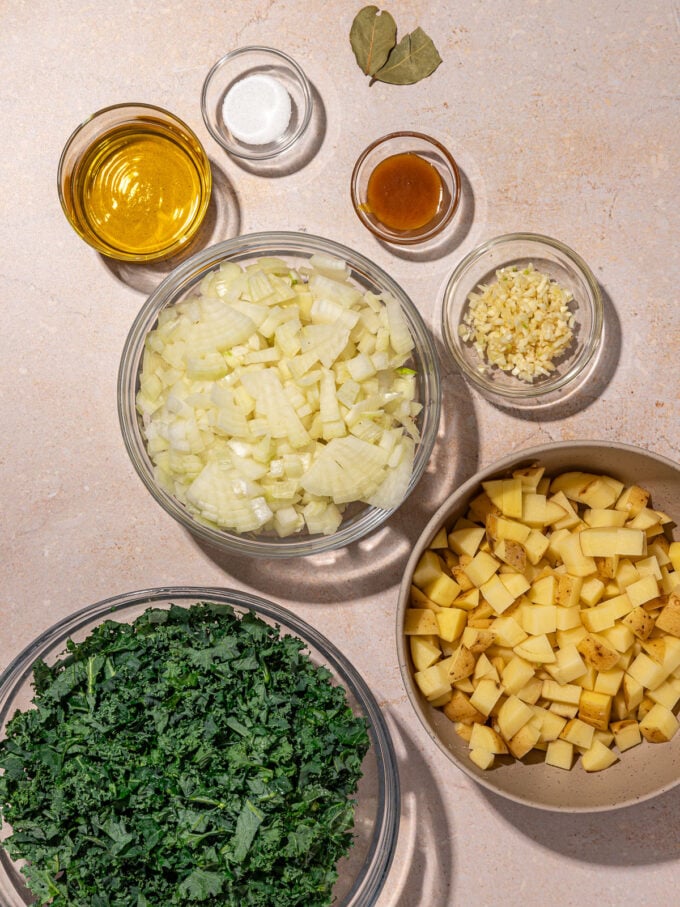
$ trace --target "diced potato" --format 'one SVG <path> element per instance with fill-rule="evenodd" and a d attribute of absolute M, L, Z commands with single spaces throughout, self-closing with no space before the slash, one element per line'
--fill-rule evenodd
<path fill-rule="evenodd" d="M 482 678 L 479 682 L 474 692 L 470 698 L 470 704 L 485 716 L 489 715 L 503 694 L 502 689 L 496 681 Z"/>
<path fill-rule="evenodd" d="M 578 716 L 580 720 L 600 730 L 605 730 L 608 728 L 612 704 L 612 696 L 599 692 L 586 690 L 582 690 L 580 696 Z"/>
<path fill-rule="evenodd" d="M 433 549 L 447 549 L 447 533 L 445 527 L 441 527 L 438 531 L 435 536 L 430 543 L 429 547 Z"/>
<path fill-rule="evenodd" d="M 518 612 L 519 620 L 523 629 L 531 636 L 554 633 L 557 628 L 557 610 L 556 606 L 548 604 L 543 605 L 541 604 L 526 603 L 521 605 Z"/>
<path fill-rule="evenodd" d="M 501 683 L 506 692 L 511 695 L 515 694 L 525 686 L 534 676 L 534 665 L 528 661 L 516 655 L 506 664 L 501 676 Z"/>
<path fill-rule="evenodd" d="M 580 595 L 583 584 L 583 578 L 566 574 L 556 574 L 555 604 L 559 605 L 565 608 L 573 607 L 578 605 L 580 600 Z"/>
<path fill-rule="evenodd" d="M 638 722 L 633 719 L 626 719 L 617 722 L 613 722 L 610 726 L 615 738 L 616 745 L 621 752 L 631 748 L 641 743 L 642 739 Z"/>
<path fill-rule="evenodd" d="M 555 680 L 543 680 L 542 691 L 543 698 L 572 705 L 578 705 L 583 692 L 581 687 L 574 684 L 560 683 Z"/>
<path fill-rule="evenodd" d="M 649 692 L 649 697 L 653 702 L 661 704 L 672 711 L 680 698 L 680 685 L 672 682 L 671 680 L 667 680 L 654 690 Z"/>
<path fill-rule="evenodd" d="M 584 752 L 581 757 L 581 763 L 585 771 L 592 772 L 604 770 L 619 760 L 615 752 L 600 741 L 596 739 L 592 743 L 591 747 Z"/>
<path fill-rule="evenodd" d="M 644 531 L 623 527 L 604 528 L 587 528 L 581 531 L 579 538 L 582 554 L 588 557 L 635 556 L 642 556 L 646 551 L 646 541 Z"/>
<path fill-rule="evenodd" d="M 447 662 L 443 660 L 425 669 L 418 671 L 414 674 L 414 678 L 422 694 L 428 699 L 435 699 L 450 691 L 451 685 L 448 674 L 448 666 Z"/>
<path fill-rule="evenodd" d="M 539 578 L 534 581 L 527 592 L 527 597 L 530 601 L 540 605 L 554 605 L 556 600 L 557 588 L 557 581 L 555 575 L 551 574 Z"/>
<path fill-rule="evenodd" d="M 622 618 L 622 623 L 628 627 L 637 638 L 641 639 L 647 639 L 654 628 L 656 623 L 653 617 L 641 607 L 636 607 Z"/>
<path fill-rule="evenodd" d="M 585 530 L 581 532 L 570 533 L 561 540 L 559 544 L 559 553 L 569 573 L 581 577 L 586 577 L 596 571 L 596 565 L 594 559 L 582 550 L 580 538 L 585 531 L 599 531 L 597 530 Z"/>
<path fill-rule="evenodd" d="M 448 673 L 448 679 L 451 684 L 469 676 L 473 672 L 475 665 L 475 657 L 469 649 L 465 646 L 461 645 L 451 658 Z"/>
<path fill-rule="evenodd" d="M 619 653 L 602 638 L 592 633 L 589 633 L 577 643 L 576 648 L 583 657 L 585 661 L 598 671 L 605 671 L 614 668 L 619 659 Z"/>
<path fill-rule="evenodd" d="M 539 741 L 541 733 L 539 729 L 528 723 L 522 726 L 516 733 L 516 734 L 507 741 L 507 745 L 510 752 L 516 759 L 521 759 L 531 751 Z"/>
<path fill-rule="evenodd" d="M 554 521 L 552 525 L 554 530 L 570 530 L 578 526 L 581 521 L 577 512 L 563 491 L 559 491 L 550 497 L 548 502 L 552 505 L 561 507 L 566 515 Z"/>
<path fill-rule="evenodd" d="M 466 554 L 472 557 L 476 554 L 480 544 L 484 537 L 485 531 L 483 527 L 469 527 L 451 531 L 448 536 L 448 543 L 451 549 L 458 554 Z"/>
<path fill-rule="evenodd" d="M 657 597 L 659 593 L 658 583 L 655 577 L 651 575 L 643 575 L 640 579 L 626 587 L 626 594 L 634 607 L 641 606 L 652 599 Z"/>
<path fill-rule="evenodd" d="M 666 604 L 662 609 L 657 618 L 655 624 L 658 630 L 676 637 L 680 637 L 680 594 L 671 593 Z"/>
<path fill-rule="evenodd" d="M 469 745 L 471 750 L 478 749 L 497 755 L 506 754 L 508 751 L 505 743 L 497 732 L 490 726 L 478 723 L 474 723 L 472 727 L 472 732 Z"/>
<path fill-rule="evenodd" d="M 495 573 L 480 586 L 480 591 L 485 600 L 490 604 L 496 614 L 501 614 L 509 608 L 514 603 L 516 596 L 511 593 L 503 583 L 498 574 Z"/>
<path fill-rule="evenodd" d="M 438 627 L 438 636 L 449 642 L 453 642 L 462 634 L 467 622 L 467 613 L 463 610 L 456 607 L 452 607 L 437 613 L 435 617 Z"/>
<path fill-rule="evenodd" d="M 454 603 L 456 607 L 469 612 L 478 607 L 480 596 L 479 589 L 473 588 L 465 592 L 464 592 L 456 598 Z"/>
<path fill-rule="evenodd" d="M 644 688 L 641 683 L 628 673 L 624 673 L 622 685 L 623 694 L 626 708 L 629 713 L 633 712 L 641 704 L 644 694 Z"/>
<path fill-rule="evenodd" d="M 581 677 L 586 673 L 586 666 L 575 644 L 572 643 L 567 645 L 562 646 L 557 650 L 555 663 L 545 667 L 548 672 L 559 684 L 568 684 Z"/>
<path fill-rule="evenodd" d="M 608 527 L 623 527 L 629 516 L 624 512 L 609 508 L 589 508 L 585 510 L 583 517 L 585 523 L 591 528 Z"/>
<path fill-rule="evenodd" d="M 624 670 L 620 668 L 615 668 L 608 671 L 599 672 L 595 681 L 594 691 L 597 693 L 605 694 L 611 697 L 615 696 L 619 690 L 623 681 Z"/>
<path fill-rule="evenodd" d="M 409 639 L 409 647 L 414 666 L 417 671 L 424 670 L 439 661 L 442 653 L 440 647 L 434 640 L 435 636 L 411 636 Z"/>
<path fill-rule="evenodd" d="M 494 544 L 493 555 L 506 564 L 512 567 L 519 572 L 515 575 L 521 578 L 526 568 L 527 562 L 527 552 L 523 545 L 519 542 L 507 539 L 501 539 Z"/>
<path fill-rule="evenodd" d="M 575 746 L 587 749 L 592 745 L 595 728 L 591 725 L 584 722 L 578 718 L 569 719 L 561 733 L 560 738 L 566 740 Z"/>
<path fill-rule="evenodd" d="M 511 648 L 526 639 L 528 635 L 514 616 L 505 614 L 496 618 L 493 622 L 490 628 L 494 635 L 494 642 L 499 645 Z"/>
<path fill-rule="evenodd" d="M 439 629 L 436 616 L 434 612 L 428 609 L 422 609 L 408 608 L 405 613 L 404 631 L 405 635 L 439 635 Z"/>
<path fill-rule="evenodd" d="M 555 662 L 556 657 L 549 639 L 546 634 L 535 636 L 529 636 L 526 640 L 514 647 L 514 650 L 516 654 L 527 661 L 540 664 L 550 664 Z"/>
<path fill-rule="evenodd" d="M 442 563 L 437 553 L 427 548 L 421 556 L 415 569 L 412 579 L 413 584 L 422 590 L 430 582 L 443 573 Z"/>
<path fill-rule="evenodd" d="M 483 770 L 487 770 L 493 767 L 495 760 L 494 754 L 486 750 L 477 748 L 469 750 L 469 757 L 473 763 Z"/>
<path fill-rule="evenodd" d="M 422 588 L 425 594 L 433 601 L 442 607 L 449 607 L 453 602 L 461 590 L 459 585 L 449 576 L 442 572 L 436 577 L 428 581 Z"/>
<path fill-rule="evenodd" d="M 430 599 L 419 589 L 415 585 L 411 585 L 410 590 L 410 600 L 411 606 L 417 609 L 420 608 L 427 608 L 435 612 L 441 610 L 441 607 Z"/>
<path fill-rule="evenodd" d="M 509 740 L 526 724 L 530 721 L 534 714 L 533 710 L 531 706 L 523 702 L 516 696 L 510 695 L 503 703 L 498 711 L 497 720 L 501 734 L 505 740 Z"/>
<path fill-rule="evenodd" d="M 627 669 L 627 674 L 634 678 L 641 686 L 650 690 L 654 690 L 665 680 L 668 675 L 663 666 L 653 660 L 645 653 L 641 652 L 636 657 Z"/>
<path fill-rule="evenodd" d="M 647 505 L 650 495 L 646 490 L 636 485 L 632 485 L 625 489 L 621 494 L 615 504 L 615 509 L 625 512 L 629 518 L 635 516 Z"/>
<path fill-rule="evenodd" d="M 477 628 L 469 626 L 464 629 L 461 640 L 462 644 L 468 648 L 473 655 L 478 656 L 487 650 L 495 642 L 495 632 L 491 629 Z"/>
<path fill-rule="evenodd" d="M 538 530 L 533 529 L 526 540 L 523 544 L 527 558 L 532 565 L 538 564 L 545 554 L 549 547 L 550 541 L 548 537 Z"/>
<path fill-rule="evenodd" d="M 604 590 L 604 583 L 596 577 L 592 576 L 584 579 L 582 585 L 580 593 L 580 599 L 586 606 L 591 607 L 595 605 L 601 600 Z"/>
<path fill-rule="evenodd" d="M 671 710 L 659 703 L 655 703 L 640 722 L 640 732 L 645 739 L 652 743 L 658 743 L 670 741 L 678 730 L 678 720 Z"/>
<path fill-rule="evenodd" d="M 680 541 L 674 541 L 669 545 L 668 556 L 672 564 L 674 571 L 680 574 Z"/>
<path fill-rule="evenodd" d="M 545 467 L 538 464 L 527 467 L 524 467 L 514 470 L 512 474 L 513 478 L 520 478 L 522 487 L 523 494 L 535 492 L 545 472 Z"/>
<path fill-rule="evenodd" d="M 479 588 L 491 578 L 496 572 L 500 566 L 500 562 L 490 554 L 480 551 L 474 557 L 463 569 L 473 585 Z"/>
<path fill-rule="evenodd" d="M 556 739 L 549 742 L 546 750 L 545 763 L 552 766 L 566 770 L 570 770 L 573 764 L 574 750 L 573 744 L 563 739 Z"/>
<path fill-rule="evenodd" d="M 590 632 L 595 633 L 614 626 L 615 622 L 629 613 L 632 609 L 632 605 L 626 594 L 626 592 L 606 600 L 591 608 L 584 610 L 581 615 L 583 624 Z"/>
<path fill-rule="evenodd" d="M 483 714 L 471 704 L 470 696 L 457 689 L 453 689 L 450 699 L 443 709 L 444 714 L 453 722 L 460 722 L 468 724 L 475 722 L 484 723 L 487 714 Z"/>

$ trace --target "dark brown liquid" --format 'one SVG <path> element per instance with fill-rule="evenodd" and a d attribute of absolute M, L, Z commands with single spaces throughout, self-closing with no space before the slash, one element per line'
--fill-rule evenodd
<path fill-rule="evenodd" d="M 420 229 L 432 221 L 439 210 L 443 193 L 441 177 L 435 167 L 423 158 L 411 151 L 390 156 L 378 164 L 370 175 L 367 188 L 367 207 L 370 213 L 385 226 L 394 230 L 404 231 Z"/>

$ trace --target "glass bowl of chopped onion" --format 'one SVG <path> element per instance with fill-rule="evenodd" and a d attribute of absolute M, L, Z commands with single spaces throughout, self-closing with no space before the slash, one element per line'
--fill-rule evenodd
<path fill-rule="evenodd" d="M 586 262 L 574 251 L 558 240 L 534 233 L 512 233 L 493 238 L 469 253 L 454 270 L 445 289 L 442 311 L 442 335 L 449 351 L 467 380 L 490 399 L 515 407 L 527 407 L 554 402 L 581 384 L 594 364 L 603 334 L 603 303 L 597 282 Z"/>
<path fill-rule="evenodd" d="M 331 642 L 294 614 L 274 603 L 234 589 L 197 587 L 168 587 L 124 593 L 83 607 L 43 632 L 11 662 L 0 677 L 0 902 L 5 907 L 19 907 L 48 900 L 88 903 L 111 895 L 121 904 L 187 903 L 203 890 L 215 902 L 288 903 L 365 907 L 375 904 L 388 874 L 396 846 L 400 814 L 400 789 L 396 755 L 382 711 L 359 672 Z"/>
<path fill-rule="evenodd" d="M 147 300 L 134 321 L 123 349 L 118 381 L 118 411 L 124 441 L 136 471 L 159 505 L 205 543 L 232 554 L 273 557 L 308 555 L 347 546 L 379 527 L 406 499 L 420 479 L 432 451 L 440 417 L 440 378 L 434 343 L 417 309 L 401 287 L 373 262 L 334 241 L 307 234 L 275 232 L 243 235 L 208 248 L 179 265 Z"/>

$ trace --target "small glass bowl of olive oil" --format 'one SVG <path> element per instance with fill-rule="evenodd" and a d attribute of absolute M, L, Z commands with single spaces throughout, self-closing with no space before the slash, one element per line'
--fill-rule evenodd
<path fill-rule="evenodd" d="M 351 180 L 351 197 L 357 216 L 372 233 L 385 242 L 398 245 L 411 245 L 425 242 L 438 236 L 451 220 L 459 205 L 461 186 L 459 169 L 453 157 L 440 142 L 422 133 L 404 131 L 389 134 L 375 141 L 364 150 L 355 164 Z"/>
<path fill-rule="evenodd" d="M 162 108 L 140 103 L 115 105 L 96 112 L 72 133 L 61 155 L 58 170 L 58 193 L 64 213 L 77 233 L 100 253 L 115 259 L 129 261 L 155 261 L 175 255 L 185 248 L 195 236 L 208 209 L 212 186 L 212 173 L 207 154 L 193 131 L 181 120 Z"/>

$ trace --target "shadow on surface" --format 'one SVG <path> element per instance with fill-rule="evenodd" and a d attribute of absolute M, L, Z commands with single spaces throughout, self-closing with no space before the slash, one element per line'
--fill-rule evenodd
<path fill-rule="evenodd" d="M 381 246 L 393 255 L 407 261 L 423 262 L 434 261 L 445 257 L 453 252 L 462 244 L 469 233 L 475 217 L 475 199 L 471 183 L 463 170 L 459 168 L 461 185 L 461 190 L 459 207 L 453 219 L 441 236 L 429 242 L 414 246 L 401 246 L 390 244 L 378 239 Z"/>
<path fill-rule="evenodd" d="M 390 713 L 388 717 L 392 739 L 397 753 L 401 788 L 401 819 L 395 858 L 390 871 L 390 887 L 394 894 L 394 903 L 402 907 L 429 907 L 449 903 L 454 874 L 455 860 L 452 830 L 449 826 L 445 810 L 440 806 L 445 800 L 445 792 L 438 784 L 437 778 L 409 735 L 407 728 Z"/>
<path fill-rule="evenodd" d="M 587 863 L 609 866 L 649 865 L 678 859 L 680 848 L 680 786 L 666 793 L 642 803 L 607 812 L 563 814 L 536 809 L 509 801 L 478 785 L 478 790 L 485 796 L 489 803 L 508 824 L 538 844 L 564 856 Z"/>
<path fill-rule="evenodd" d="M 403 570 L 414 545 L 429 519 L 451 492 L 476 471 L 478 456 L 478 430 L 470 395 L 462 380 L 456 375 L 442 377 L 442 411 L 437 439 L 427 467 L 420 481 L 408 499 L 384 525 L 358 542 L 341 549 L 300 558 L 268 560 L 229 555 L 195 538 L 194 542 L 220 569 L 266 596 L 286 595 L 287 599 L 322 604 L 353 600 L 353 583 L 360 584 L 362 597 L 385 591 L 401 581 Z"/>
<path fill-rule="evenodd" d="M 172 270 L 192 255 L 216 243 L 239 235 L 241 224 L 240 205 L 236 191 L 226 175 L 215 162 L 211 160 L 213 183 L 211 198 L 207 213 L 196 236 L 188 246 L 179 254 L 159 262 L 133 262 L 119 261 L 100 256 L 103 263 L 116 279 L 137 291 L 149 295 Z"/>

